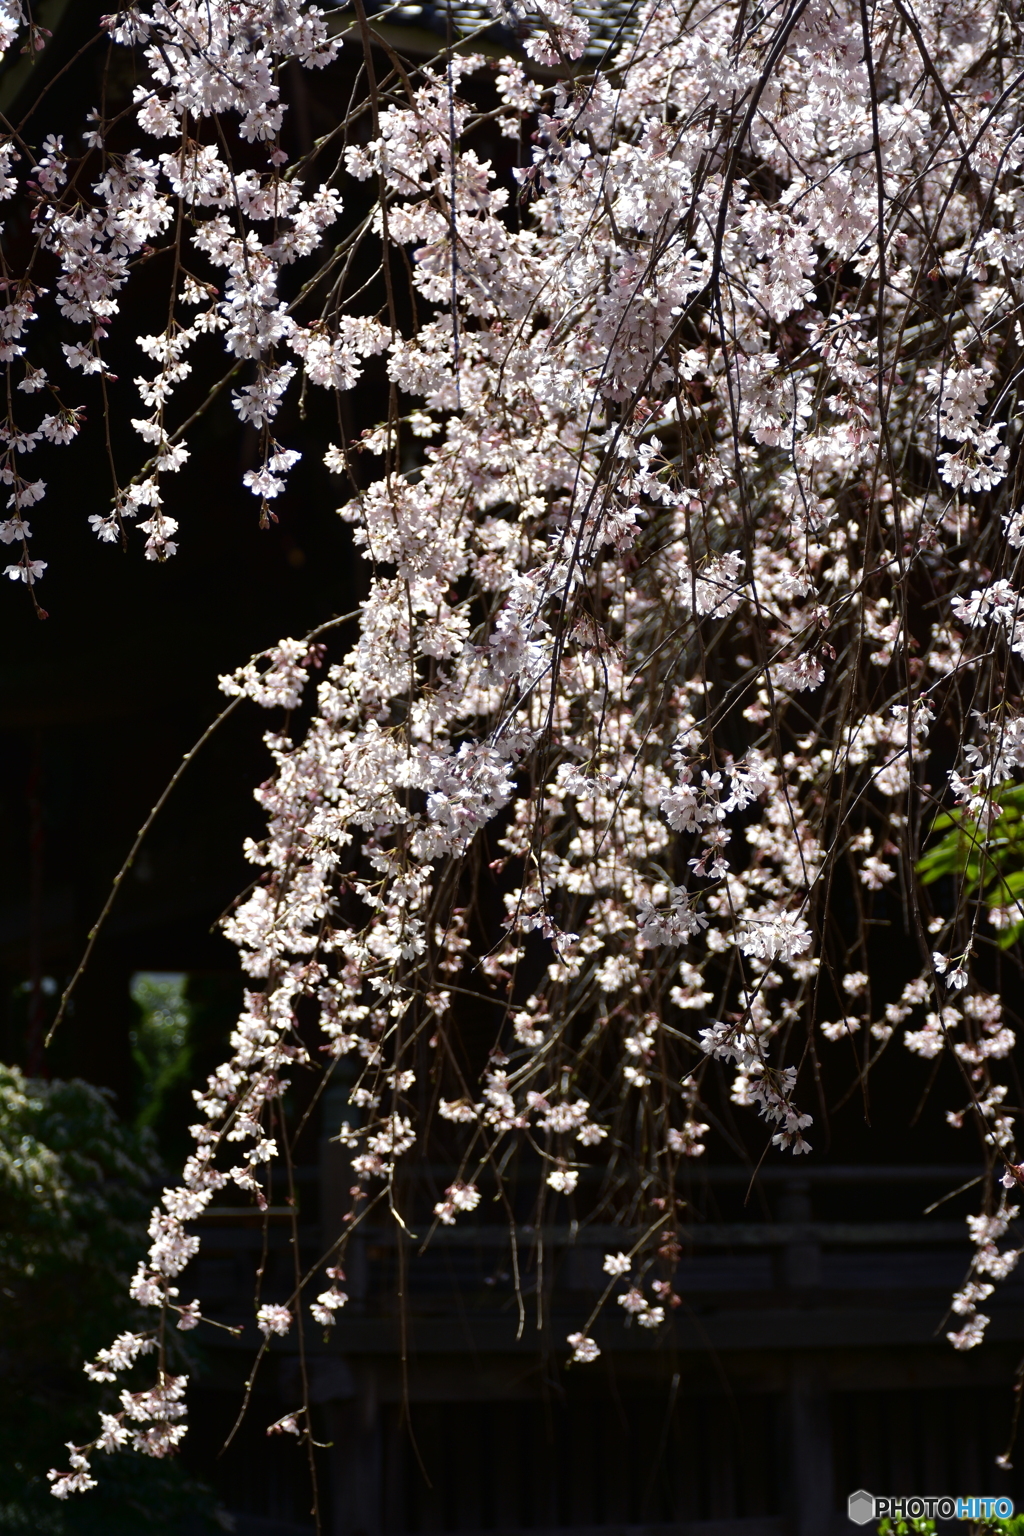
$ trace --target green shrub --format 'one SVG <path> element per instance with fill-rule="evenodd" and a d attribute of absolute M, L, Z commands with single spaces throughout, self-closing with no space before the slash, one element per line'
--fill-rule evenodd
<path fill-rule="evenodd" d="M 47 1082 L 26 1079 L 17 1069 L 0 1065 L 0 1375 L 4 1388 L 0 1396 L 0 1531 L 45 1536 L 135 1536 L 177 1532 L 188 1519 L 190 1531 L 203 1529 L 212 1506 L 208 1495 L 174 1463 L 155 1463 L 127 1457 L 97 1458 L 100 1487 L 88 1496 L 60 1506 L 49 1495 L 46 1470 L 66 1463 L 65 1441 L 85 1442 L 95 1434 L 98 1397 L 82 1375 L 82 1363 L 139 1317 L 128 1297 L 128 1281 L 146 1245 L 145 1224 L 158 1188 L 160 1171 L 151 1134 L 122 1125 L 104 1092 L 81 1081 Z"/>

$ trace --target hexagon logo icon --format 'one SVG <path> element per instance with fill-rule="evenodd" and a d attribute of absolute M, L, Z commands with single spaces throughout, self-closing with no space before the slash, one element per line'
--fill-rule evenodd
<path fill-rule="evenodd" d="M 848 1496 L 848 1519 L 862 1526 L 874 1518 L 875 1501 L 874 1496 L 865 1490 L 861 1489 Z"/>

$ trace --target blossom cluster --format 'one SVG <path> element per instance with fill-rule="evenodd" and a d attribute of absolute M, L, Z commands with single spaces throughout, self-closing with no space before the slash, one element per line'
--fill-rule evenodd
<path fill-rule="evenodd" d="M 266 1165 L 279 1154 L 279 1102 L 297 1065 L 347 1073 L 353 1116 L 337 1129 L 355 1178 L 348 1231 L 419 1145 L 431 1106 L 460 1149 L 432 1218 L 446 1227 L 477 1210 L 482 1177 L 519 1143 L 541 1164 L 541 1199 L 582 1203 L 611 1146 L 637 1171 L 633 1215 L 660 1201 L 659 1259 L 671 1267 L 680 1171 L 705 1148 L 722 1063 L 728 1098 L 779 1151 L 808 1154 L 815 1138 L 800 1073 L 819 1054 L 863 1077 L 897 1037 L 915 1057 L 951 1056 L 989 1172 L 1018 1169 L 1013 1114 L 997 1074 L 1016 1043 L 977 959 L 999 933 L 962 891 L 937 903 L 915 877 L 945 752 L 949 795 L 985 836 L 1000 787 L 1024 767 L 1024 512 L 1010 505 L 1024 220 L 1022 101 L 1010 81 L 1009 16 L 988 0 L 929 0 L 914 7 L 817 0 L 782 9 L 646 0 L 596 70 L 584 58 L 586 23 L 562 0 L 521 9 L 522 55 L 497 62 L 462 49 L 400 72 L 338 134 L 338 155 L 286 163 L 281 62 L 331 69 L 344 29 L 374 40 L 366 17 L 287 0 L 169 0 L 106 18 L 111 45 L 133 50 L 140 76 L 132 108 L 142 149 L 119 151 L 98 114 L 78 147 L 0 143 L 0 196 L 26 198 L 71 371 L 113 390 L 103 349 L 138 254 L 170 242 L 175 274 L 164 330 L 142 337 L 136 430 L 149 454 L 91 522 L 111 542 L 137 517 L 149 559 L 172 556 L 179 525 L 164 508 L 165 480 L 187 457 L 186 379 L 198 367 L 260 438 L 260 465 L 244 474 L 266 521 L 301 450 L 277 438 L 283 403 L 308 385 L 343 395 L 376 356 L 392 387 L 387 419 L 358 443 L 320 443 L 326 467 L 348 482 L 338 510 L 368 568 L 357 622 L 336 653 L 291 638 L 222 685 L 276 713 L 266 739 L 275 769 L 258 793 L 268 833 L 246 847 L 257 881 L 225 923 L 250 983 L 227 1059 L 197 1094 L 196 1152 L 152 1218 L 152 1247 L 133 1284 L 140 1303 L 180 1310 L 175 1282 L 197 1248 L 188 1223 L 229 1183 L 265 1204 Z M 45 488 L 22 474 L 23 455 L 73 436 L 82 416 L 30 356 L 31 323 L 45 294 L 35 277 L 6 277 L 0 331 L 10 400 L 49 389 L 55 402 L 41 420 L 9 405 L 2 447 L 13 577 L 34 592 L 45 566 L 30 555 L 27 512 Z M 976 1344 L 986 1321 L 975 1305 L 1018 1256 L 997 1246 L 1014 1213 L 1004 1203 L 982 1214 L 955 1345 Z M 164 1373 L 109 1432 L 159 1455 L 179 1437 L 178 1389 Z M 880 920 L 904 922 L 922 957 L 889 998 L 872 996 L 868 933 Z M 641 1264 L 618 1300 L 627 1321 L 659 1330 L 675 1293 Z M 255 1312 L 266 1345 L 304 1322 L 300 1294 Z M 344 1232 L 311 1316 L 327 1328 L 339 1307 Z M 461 1047 L 467 997 L 495 1025 L 484 1060 Z M 531 144 L 529 163 L 506 175 L 493 151 L 502 138 Z M 87 1452 L 78 1447 L 56 1493 L 88 1484 Z M 377 190 L 372 215 L 352 222 L 345 208 L 363 182 Z M 132 1364 L 138 1340 L 100 1356 L 100 1377 Z M 21 6 L 3 0 L 0 41 L 16 46 Z M 578 1361 L 599 1352 L 585 1329 L 568 1340 Z M 348 259 L 370 249 L 380 287 Z M 409 271 L 413 304 L 395 303 L 398 272 Z"/>

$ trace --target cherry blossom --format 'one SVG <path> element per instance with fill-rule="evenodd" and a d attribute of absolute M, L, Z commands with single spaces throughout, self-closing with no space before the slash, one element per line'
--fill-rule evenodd
<path fill-rule="evenodd" d="M 341 484 L 338 511 L 366 573 L 358 613 L 321 636 L 285 639 L 220 680 L 226 694 L 268 710 L 265 836 L 245 845 L 255 882 L 224 923 L 248 982 L 227 1058 L 196 1091 L 195 1152 L 156 1208 L 131 1295 L 184 1328 L 201 1321 L 176 1284 L 200 1246 L 187 1224 L 228 1184 L 265 1209 L 292 1073 L 346 1066 L 351 1118 L 325 1129 L 345 1146 L 355 1191 L 331 1267 L 373 1201 L 403 1220 L 395 1174 L 439 1130 L 452 1163 L 423 1211 L 431 1230 L 474 1217 L 507 1153 L 526 1147 L 539 1166 L 538 1200 L 584 1207 L 610 1158 L 634 1170 L 621 1249 L 602 1261 L 617 1322 L 658 1330 L 679 1297 L 649 1265 L 674 1262 L 677 1169 L 711 1150 L 715 1093 L 741 1111 L 758 1158 L 810 1154 L 815 1052 L 880 1072 L 895 1040 L 916 1069 L 947 1053 L 963 1090 L 947 1118 L 976 1132 L 988 1175 L 951 1343 L 973 1348 L 988 1322 L 976 1306 L 1018 1261 L 997 1177 L 1021 1168 L 1007 1066 L 1016 1034 L 986 985 L 984 952 L 1008 926 L 1007 901 L 936 895 L 915 873 L 938 807 L 957 807 L 982 845 L 1024 763 L 1024 511 L 1010 502 L 1019 443 L 1017 291 L 1024 262 L 1021 93 L 1011 85 L 1012 28 L 1003 10 L 808 3 L 781 10 L 646 0 L 609 49 L 589 45 L 588 22 L 565 0 L 513 7 L 522 48 L 497 62 L 460 48 L 397 73 L 294 164 L 281 144 L 290 69 L 326 70 L 370 26 L 360 11 L 287 0 L 169 0 L 112 12 L 102 26 L 135 71 L 127 135 L 92 112 L 79 139 L 0 140 L 0 198 L 31 233 L 32 259 L 0 278 L 0 358 L 8 379 L 0 443 L 10 595 L 33 606 L 53 559 L 45 464 L 85 430 L 84 391 L 130 420 L 138 443 L 89 523 L 98 538 L 162 563 L 199 530 L 174 488 L 194 430 L 189 379 L 224 397 L 260 446 L 242 478 L 264 525 L 281 514 L 289 472 L 313 450 Z M 121 1413 L 51 1481 L 58 1498 L 89 1487 L 95 1449 L 170 1453 L 184 1432 L 184 1383 L 168 1373 L 159 1323 L 100 1352 L 89 1374 L 107 1383 L 155 1354 L 155 1386 L 122 1396 Z M 376 357 L 390 384 L 379 422 L 357 441 L 312 441 L 287 425 L 308 387 L 343 401 Z M 138 267 L 167 252 L 168 306 L 138 341 L 138 374 L 116 380 L 106 354 Z M 866 933 L 902 906 L 910 959 L 891 985 L 872 976 Z M 465 993 L 495 1022 L 485 1065 L 455 1065 Z M 264 1342 L 309 1324 L 299 1294 L 254 1310 Z M 314 1322 L 328 1328 L 346 1298 L 319 1270 L 306 1278 Z M 16 0 L 0 0 L 0 48 L 16 49 L 30 24 Z M 529 162 L 506 174 L 489 145 L 529 143 Z M 598 1358 L 589 1319 L 567 1339 L 575 1362 Z M 42 314 L 61 344 L 38 350 Z"/>

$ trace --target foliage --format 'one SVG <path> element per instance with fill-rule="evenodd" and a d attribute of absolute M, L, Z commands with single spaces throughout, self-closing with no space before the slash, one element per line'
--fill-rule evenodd
<path fill-rule="evenodd" d="M 885 1518 L 879 1523 L 878 1530 L 879 1536 L 934 1536 L 936 1529 L 935 1521 L 927 1519 L 899 1519 L 895 1521 Z M 978 1536 L 985 1532 L 1001 1533 L 1001 1536 L 1024 1536 L 1024 1516 L 1014 1516 L 1008 1519 L 993 1519 L 974 1524 L 969 1528 Z"/>
<path fill-rule="evenodd" d="M 1003 950 L 1016 943 L 1024 932 L 1024 906 L 1020 903 L 1024 887 L 1024 786 L 1005 784 L 994 788 L 987 817 L 980 820 L 965 810 L 957 809 L 935 816 L 932 833 L 945 834 L 918 860 L 917 871 L 924 886 L 946 877 L 959 877 L 965 900 L 986 905 L 990 924 L 997 929 L 997 942 Z"/>
<path fill-rule="evenodd" d="M 139 1530 L 172 1532 L 184 1514 L 201 1515 L 209 1500 L 189 1479 L 154 1464 L 113 1464 L 104 1470 L 98 1501 L 71 1510 L 52 1503 L 42 1472 L 68 1439 L 80 1438 L 90 1416 L 80 1391 L 81 1366 L 110 1335 L 135 1324 L 137 1311 L 127 1299 L 127 1281 L 144 1241 L 151 1187 L 159 1172 L 150 1141 L 121 1125 L 105 1094 L 85 1083 L 27 1080 L 15 1069 L 0 1065 L 0 1371 L 5 1386 L 0 1403 L 0 1429 L 5 1449 L 0 1465 L 0 1531 L 135 1536 Z"/>
<path fill-rule="evenodd" d="M 167 1099 L 174 1089 L 190 1073 L 192 1052 L 189 1040 L 189 1031 L 193 1012 L 186 996 L 187 978 L 182 975 L 145 972 L 132 977 L 131 996 L 139 1011 L 139 1021 L 131 1036 L 132 1053 L 140 1079 L 140 1106 L 137 1121 L 139 1127 L 152 1127 L 160 1118 Z"/>

